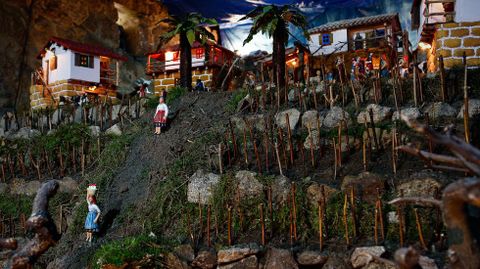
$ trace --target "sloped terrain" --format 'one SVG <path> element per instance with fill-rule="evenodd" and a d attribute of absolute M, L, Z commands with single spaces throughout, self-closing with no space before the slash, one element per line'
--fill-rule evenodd
<path fill-rule="evenodd" d="M 99 204 L 104 215 L 102 221 L 103 229 L 100 239 L 91 245 L 83 241 L 83 234 L 76 234 L 72 232 L 65 234 L 57 247 L 47 254 L 43 263 L 47 264 L 54 259 L 53 263 L 49 264 L 49 268 L 85 268 L 89 257 L 105 240 L 118 238 L 130 234 L 134 234 L 140 231 L 142 223 L 134 223 L 126 228 L 118 219 L 122 218 L 122 214 L 133 208 L 141 208 L 150 204 L 149 197 L 155 194 L 153 192 L 167 166 L 180 156 L 185 149 L 185 145 L 191 143 L 209 131 L 228 122 L 228 116 L 224 108 L 225 103 L 228 98 L 229 93 L 189 93 L 171 105 L 169 118 L 170 122 L 168 129 L 158 136 L 153 135 L 153 127 L 151 123 L 153 112 L 149 112 L 139 121 L 134 122 L 133 124 L 142 126 L 141 130 L 134 139 L 129 148 L 124 164 L 105 188 L 99 191 Z"/>

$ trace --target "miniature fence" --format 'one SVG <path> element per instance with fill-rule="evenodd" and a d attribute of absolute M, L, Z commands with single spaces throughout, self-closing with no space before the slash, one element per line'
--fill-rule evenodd
<path fill-rule="evenodd" d="M 1 238 L 10 237 L 24 236 L 26 233 L 26 226 L 25 226 L 27 218 L 24 214 L 21 214 L 17 217 L 9 216 L 9 217 L 1 213 L 0 214 L 0 232 Z"/>

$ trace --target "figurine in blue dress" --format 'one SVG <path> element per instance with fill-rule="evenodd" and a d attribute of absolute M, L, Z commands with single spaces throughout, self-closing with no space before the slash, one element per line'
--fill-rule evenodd
<path fill-rule="evenodd" d="M 99 224 L 98 224 L 101 211 L 97 205 L 96 199 L 95 195 L 91 194 L 87 194 L 88 213 L 86 218 L 84 227 L 86 232 L 86 239 L 87 243 L 92 241 L 93 233 L 95 233 L 99 231 Z"/>

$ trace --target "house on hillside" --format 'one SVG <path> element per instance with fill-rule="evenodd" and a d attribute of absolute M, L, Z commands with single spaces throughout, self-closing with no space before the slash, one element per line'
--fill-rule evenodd
<path fill-rule="evenodd" d="M 480 68 L 480 1 L 474 0 L 444 0 L 440 1 L 424 0 L 414 0 L 412 6 L 411 12 L 412 30 L 417 30 L 418 37 L 417 52 L 426 54 L 427 68 L 429 72 L 436 72 L 439 67 L 439 57 L 442 56 L 444 60 L 444 65 L 446 69 L 463 65 L 463 54 L 467 55 L 467 64 L 471 67 Z"/>
<path fill-rule="evenodd" d="M 233 62 L 235 57 L 235 53 L 223 47 L 216 42 L 211 40 L 203 44 L 197 41 L 191 46 L 192 62 L 192 81 L 193 87 L 198 79 L 202 80 L 205 86 L 209 88 L 220 85 L 227 74 L 229 69 Z M 153 91 L 158 95 L 163 90 L 168 90 L 179 84 L 180 72 L 180 46 L 177 44 L 172 46 L 164 47 L 155 52 L 147 54 L 147 58 L 146 74 L 152 77 L 153 81 Z"/>
<path fill-rule="evenodd" d="M 104 98 L 116 98 L 116 90 L 119 83 L 119 64 L 123 61 L 127 61 L 127 58 L 100 46 L 82 43 L 70 40 L 54 37 L 52 36 L 37 56 L 41 61 L 41 66 L 32 75 L 32 82 L 30 90 L 31 109 L 38 109 L 53 105 L 58 102 L 61 96 L 73 97 L 86 93 Z"/>
<path fill-rule="evenodd" d="M 299 82 L 304 82 L 307 76 L 306 71 L 307 73 L 308 60 L 310 55 L 310 51 L 302 44 L 295 42 L 295 47 L 290 47 L 285 49 L 285 56 L 287 79 L 287 83 L 291 84 Z M 272 73 L 273 67 L 273 58 L 272 54 L 269 54 L 255 59 L 254 62 L 256 69 L 256 76 L 258 81 L 269 81 L 274 78 Z"/>
<path fill-rule="evenodd" d="M 310 37 L 309 46 L 312 53 L 311 62 L 311 68 L 318 71 L 322 68 L 333 69 L 339 60 L 344 61 L 346 65 L 349 69 L 352 63 L 351 58 L 358 58 L 366 62 L 368 58 L 372 56 L 386 60 L 388 66 L 395 63 L 402 54 L 402 38 L 403 34 L 398 14 L 385 14 L 383 15 L 371 16 L 332 22 L 309 29 Z"/>

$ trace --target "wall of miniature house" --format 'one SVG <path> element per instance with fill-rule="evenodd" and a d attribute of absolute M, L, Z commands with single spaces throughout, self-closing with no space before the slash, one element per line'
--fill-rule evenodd
<path fill-rule="evenodd" d="M 162 90 L 168 90 L 176 86 L 175 83 L 180 77 L 180 71 L 175 71 L 177 72 L 172 72 L 166 73 L 156 76 L 153 82 L 154 87 L 154 91 L 156 95 L 160 95 Z M 206 68 L 198 68 L 193 70 L 192 71 L 192 86 L 195 86 L 197 79 L 202 80 L 206 87 L 211 87 L 213 79 L 213 70 Z"/>
<path fill-rule="evenodd" d="M 436 55 L 432 55 L 429 62 L 433 63 L 433 59 L 437 59 L 440 55 L 443 56 L 445 68 L 449 69 L 455 66 L 463 66 L 463 54 L 465 53 L 467 57 L 467 64 L 472 67 L 480 67 L 480 17 L 478 22 L 447 23 L 439 25 L 435 35 L 435 41 L 433 45 Z M 429 69 L 433 68 L 431 63 Z M 435 68 L 438 64 L 434 64 Z"/>
<path fill-rule="evenodd" d="M 348 40 L 347 29 L 336 30 L 331 32 L 327 32 L 318 34 L 313 34 L 309 43 L 312 52 L 317 52 L 313 55 L 316 56 L 330 54 L 336 52 L 344 52 L 348 50 L 348 46 L 344 45 Z M 324 34 L 330 36 L 331 40 L 328 40 L 332 43 L 327 45 L 324 41 L 323 36 Z"/>

